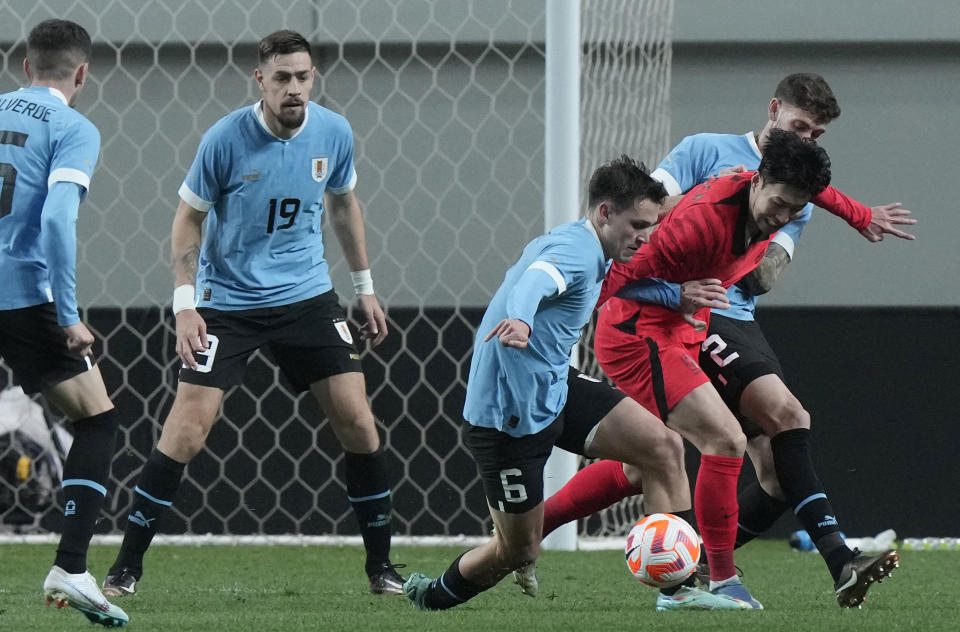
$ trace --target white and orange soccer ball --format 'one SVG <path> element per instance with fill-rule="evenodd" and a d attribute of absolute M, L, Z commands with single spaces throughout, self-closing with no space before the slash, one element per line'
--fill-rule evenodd
<path fill-rule="evenodd" d="M 684 520 L 672 514 L 659 513 L 646 516 L 634 525 L 627 537 L 625 549 L 627 565 L 634 576 L 642 583 L 659 588 L 666 588 L 680 584 L 695 572 L 700 554 L 700 540 L 693 528 Z"/>

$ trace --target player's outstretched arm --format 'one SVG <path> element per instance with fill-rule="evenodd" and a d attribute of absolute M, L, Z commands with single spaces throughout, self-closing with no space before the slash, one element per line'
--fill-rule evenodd
<path fill-rule="evenodd" d="M 903 239 L 912 240 L 916 238 L 913 234 L 907 233 L 896 228 L 897 225 L 913 225 L 917 223 L 916 219 L 908 217 L 912 211 L 902 208 L 902 203 L 893 203 L 871 207 L 871 220 L 869 225 L 860 232 L 865 238 L 874 243 L 882 241 L 884 234 L 889 234 Z"/>
<path fill-rule="evenodd" d="M 361 337 L 370 340 L 373 346 L 380 344 L 388 334 L 388 330 L 384 311 L 373 292 L 365 243 L 365 229 L 361 206 L 352 190 L 342 194 L 334 194 L 328 191 L 325 195 L 325 204 L 330 215 L 332 225 L 350 269 L 353 273 L 359 308 L 363 313 L 363 322 L 361 326 Z"/>
<path fill-rule="evenodd" d="M 902 208 L 900 203 L 882 205 L 869 208 L 832 187 L 828 186 L 811 199 L 814 204 L 843 219 L 851 226 L 855 228 L 867 239 L 872 242 L 882 241 L 884 234 L 891 234 L 900 238 L 911 240 L 916 237 L 898 229 L 895 225 L 916 225 L 916 220 L 909 217 L 910 211 Z"/>
<path fill-rule="evenodd" d="M 206 215 L 181 199 L 176 212 L 171 233 L 171 249 L 174 279 L 174 312 L 176 316 L 176 352 L 183 363 L 191 369 L 197 369 L 198 365 L 193 352 L 205 350 L 209 347 L 205 322 L 193 306 L 191 306 L 202 238 L 202 226 Z M 182 301 L 187 301 L 185 305 L 178 304 Z"/>

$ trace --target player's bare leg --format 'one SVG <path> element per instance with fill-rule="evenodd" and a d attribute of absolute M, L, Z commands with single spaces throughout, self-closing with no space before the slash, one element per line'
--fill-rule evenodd
<path fill-rule="evenodd" d="M 588 450 L 589 456 L 615 460 L 629 465 L 633 476 L 643 481 L 644 509 L 646 513 L 668 512 L 673 513 L 691 508 L 689 484 L 684 465 L 684 450 L 682 437 L 632 399 L 626 397 L 601 420 Z"/>
<path fill-rule="evenodd" d="M 364 375 L 360 372 L 348 372 L 334 375 L 312 384 L 310 389 L 330 421 L 333 430 L 344 451 L 347 494 L 358 520 L 367 556 L 365 568 L 371 592 L 375 594 L 403 594 L 403 585 L 406 580 L 395 570 L 401 565 L 394 565 L 390 560 L 391 534 L 391 478 L 386 455 L 382 449 L 375 419 L 367 400 Z"/>
<path fill-rule="evenodd" d="M 730 412 L 713 386 L 708 383 L 699 386 L 682 398 L 669 413 L 667 425 L 683 434 L 701 453 L 701 463 L 697 479 L 694 502 L 698 523 L 710 565 L 711 591 L 750 603 L 756 610 L 763 606 L 753 598 L 737 577 L 733 556 L 738 513 L 737 494 L 737 482 L 747 441 L 735 417 Z"/>
<path fill-rule="evenodd" d="M 517 514 L 501 512 L 488 505 L 494 524 L 494 532 L 485 543 L 462 554 L 451 565 L 440 577 L 434 579 L 414 572 L 404 586 L 406 594 L 416 607 L 425 610 L 437 610 L 451 608 L 464 602 L 495 585 L 510 572 L 534 564 L 539 554 L 542 529 L 543 507 L 542 502 L 526 512 Z"/>
<path fill-rule="evenodd" d="M 103 583 L 104 593 L 110 596 L 128 596 L 137 593 L 137 584 L 143 576 L 143 559 L 156 533 L 160 518 L 172 504 L 181 483 L 184 466 L 204 447 L 206 439 L 217 419 L 224 392 L 219 388 L 197 385 L 181 381 L 178 385 L 174 402 L 166 419 L 156 447 L 144 465 L 134 489 L 134 498 L 129 513 L 121 548 Z"/>

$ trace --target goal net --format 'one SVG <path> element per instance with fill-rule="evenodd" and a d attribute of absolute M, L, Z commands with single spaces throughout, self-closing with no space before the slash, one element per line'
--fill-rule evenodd
<path fill-rule="evenodd" d="M 135 478 L 157 439 L 175 391 L 177 366 L 170 309 L 169 235 L 177 191 L 203 132 L 221 116 L 258 98 L 252 75 L 259 39 L 276 28 L 295 28 L 312 41 L 318 74 L 313 99 L 348 118 L 356 135 L 357 193 L 365 209 L 368 247 L 377 293 L 387 307 L 390 334 L 383 346 L 364 352 L 363 363 L 373 410 L 380 420 L 394 475 L 394 531 L 405 536 L 478 535 L 489 532 L 487 511 L 473 462 L 460 439 L 460 418 L 473 335 L 486 304 L 525 243 L 543 230 L 545 4 L 528 0 L 353 0 L 72 1 L 0 2 L 3 91 L 24 85 L 21 66 L 27 32 L 42 19 L 62 16 L 86 26 L 94 41 L 91 78 L 76 106 L 102 131 L 102 155 L 79 220 L 78 300 L 98 340 L 98 363 L 124 422 L 101 532 L 123 530 Z M 342 456 L 330 427 L 310 396 L 294 394 L 267 357 L 257 353 L 242 384 L 228 393 L 206 449 L 191 462 L 175 506 L 160 531 L 174 534 L 273 535 L 352 535 L 359 532 L 344 493 Z M 666 151 L 672 0 L 583 0 L 583 172 L 623 152 L 653 163 Z M 4 471 L 0 477 L 0 522 L 24 514 L 20 480 Z M 351 282 L 335 238 L 326 241 L 334 284 L 349 303 Z M 48 505 L 19 529 L 57 528 L 57 509 Z M 630 517 L 606 517 L 584 527 L 593 533 L 609 532 Z M 4 368 L 0 385 L 11 382 Z"/>
<path fill-rule="evenodd" d="M 669 103 L 672 49 L 670 36 L 673 13 L 673 0 L 582 0 L 581 37 L 583 44 L 581 63 L 581 128 L 582 138 L 581 165 L 584 173 L 622 153 L 643 161 L 651 172 L 669 149 Z M 602 536 L 625 535 L 642 514 L 641 498 L 635 497 L 623 501 L 583 521 L 580 536 Z M 580 369 L 592 375 L 602 377 L 602 372 L 592 351 L 595 319 L 584 333 L 580 347 Z M 586 191 L 584 186 L 581 195 L 584 207 Z"/>

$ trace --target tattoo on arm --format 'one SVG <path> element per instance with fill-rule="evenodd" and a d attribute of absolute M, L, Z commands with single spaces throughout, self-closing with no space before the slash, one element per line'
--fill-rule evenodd
<path fill-rule="evenodd" d="M 740 280 L 737 285 L 754 296 L 765 294 L 771 290 L 785 268 L 790 262 L 790 256 L 784 248 L 776 243 L 771 243 L 764 257 L 755 269 Z"/>
<path fill-rule="evenodd" d="M 174 263 L 174 276 L 179 279 L 180 278 L 190 279 L 191 284 L 196 277 L 198 266 L 200 247 L 200 243 L 193 243 L 178 257 Z"/>

